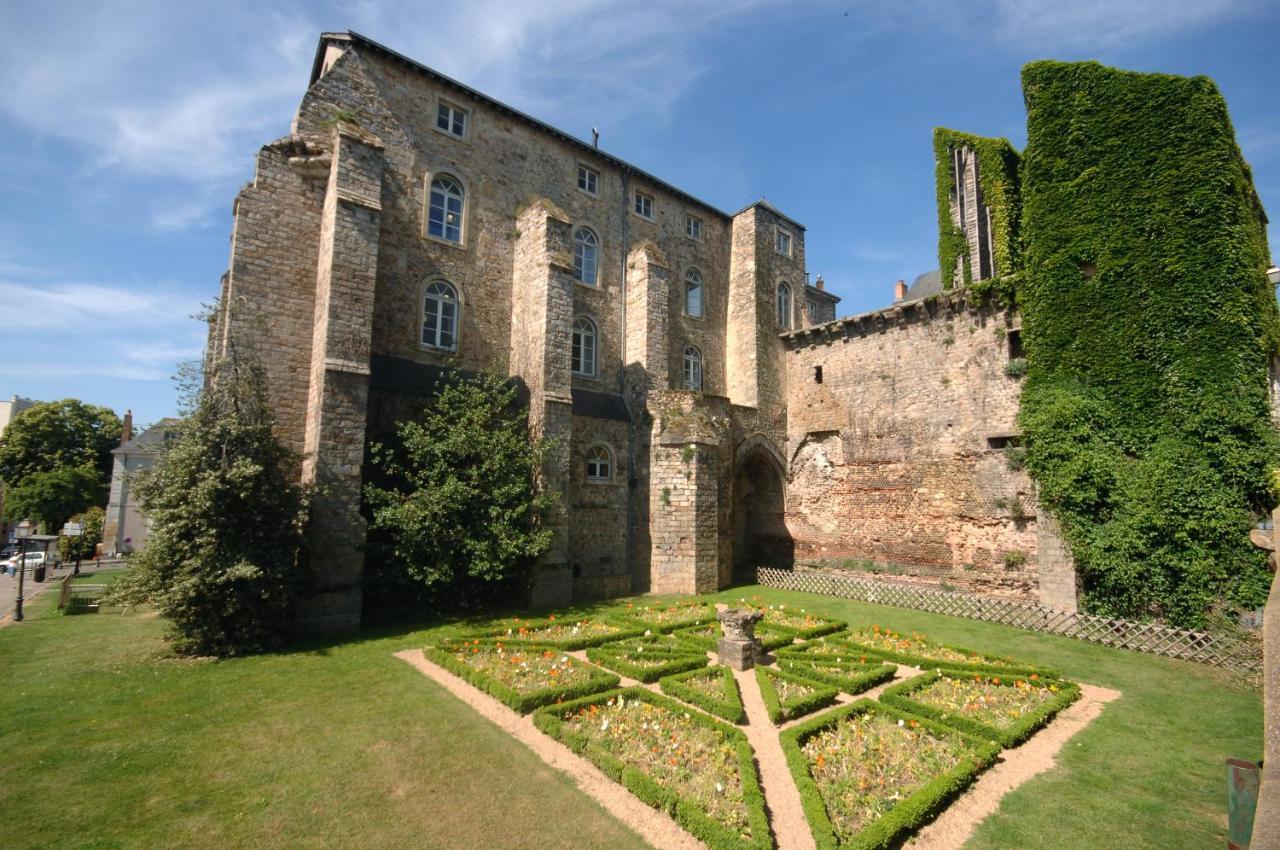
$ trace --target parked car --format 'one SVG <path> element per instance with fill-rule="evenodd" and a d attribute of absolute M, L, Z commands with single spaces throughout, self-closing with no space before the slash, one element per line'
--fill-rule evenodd
<path fill-rule="evenodd" d="M 46 566 L 51 563 L 51 559 L 47 559 L 45 552 L 38 551 L 36 552 L 28 552 L 24 555 L 15 555 L 3 562 L 3 566 L 6 571 L 15 572 L 21 560 L 25 561 L 25 564 L 28 571 L 35 569 L 37 567 Z"/>

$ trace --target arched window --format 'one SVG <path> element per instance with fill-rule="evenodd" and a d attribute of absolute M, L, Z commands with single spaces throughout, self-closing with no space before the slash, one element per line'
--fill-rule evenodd
<path fill-rule="evenodd" d="M 700 274 L 697 270 L 691 269 L 686 276 L 685 314 L 691 317 L 701 317 L 703 313 L 703 282 Z"/>
<path fill-rule="evenodd" d="M 587 452 L 586 473 L 588 480 L 598 482 L 612 480 L 613 461 L 612 454 L 609 448 L 603 445 L 595 445 Z"/>
<path fill-rule="evenodd" d="M 594 323 L 586 317 L 581 317 L 574 321 L 572 329 L 572 371 L 576 374 L 588 376 L 596 376 L 596 351 L 597 335 Z"/>
<path fill-rule="evenodd" d="M 423 345 L 433 348 L 449 351 L 456 350 L 459 302 L 456 291 L 452 285 L 443 281 L 436 281 L 426 287 L 423 304 L 422 335 L 421 340 Z"/>
<path fill-rule="evenodd" d="M 580 281 L 591 286 L 597 286 L 598 258 L 598 241 L 596 235 L 589 229 L 584 227 L 576 230 L 574 235 L 575 247 L 574 263 L 575 269 L 575 277 Z"/>
<path fill-rule="evenodd" d="M 701 391 L 703 386 L 703 367 L 701 353 L 695 346 L 685 346 L 683 357 L 683 382 L 686 389 Z"/>
<path fill-rule="evenodd" d="M 455 243 L 462 243 L 463 210 L 465 193 L 461 185 L 453 178 L 442 175 L 434 178 L 431 183 L 428 222 L 428 234 Z"/>
<path fill-rule="evenodd" d="M 791 322 L 791 289 L 788 283 L 782 282 L 778 284 L 776 297 L 777 315 L 778 324 L 783 328 L 790 328 Z"/>

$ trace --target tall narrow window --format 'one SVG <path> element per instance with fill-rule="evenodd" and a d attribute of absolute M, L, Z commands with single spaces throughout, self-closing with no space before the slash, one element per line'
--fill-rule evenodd
<path fill-rule="evenodd" d="M 449 351 L 456 350 L 458 315 L 458 300 L 456 290 L 448 283 L 441 280 L 432 283 L 426 288 L 423 305 L 423 314 L 421 342 L 424 346 Z"/>
<path fill-rule="evenodd" d="M 441 102 L 438 107 L 436 128 L 455 137 L 461 138 L 465 137 L 466 123 L 466 112 L 449 104 Z"/>
<path fill-rule="evenodd" d="M 636 191 L 634 197 L 634 212 L 641 217 L 649 220 L 653 220 L 653 197 L 642 192 Z"/>
<path fill-rule="evenodd" d="M 578 228 L 575 233 L 575 275 L 578 280 L 593 287 L 597 285 L 598 255 L 598 241 L 596 235 L 588 228 Z"/>
<path fill-rule="evenodd" d="M 586 471 L 588 480 L 596 482 L 608 482 L 612 476 L 612 454 L 607 446 L 601 445 L 595 445 L 589 451 L 587 457 Z"/>
<path fill-rule="evenodd" d="M 697 241 L 702 241 L 702 220 L 689 214 L 686 218 L 686 232 L 688 237 Z"/>
<path fill-rule="evenodd" d="M 778 325 L 783 328 L 790 328 L 791 320 L 791 287 L 785 282 L 780 282 L 777 288 L 776 301 Z"/>
<path fill-rule="evenodd" d="M 453 178 L 446 176 L 438 176 L 431 181 L 428 223 L 428 235 L 459 244 L 462 242 L 462 228 L 464 204 L 464 190 Z"/>
<path fill-rule="evenodd" d="M 686 283 L 685 314 L 691 317 L 703 317 L 703 282 L 699 272 L 691 269 L 687 274 Z"/>
<path fill-rule="evenodd" d="M 596 345 L 597 337 L 595 325 L 589 318 L 581 317 L 574 322 L 572 329 L 572 349 L 571 356 L 573 373 L 586 376 L 596 376 Z"/>
<path fill-rule="evenodd" d="M 779 227 L 776 232 L 776 239 L 775 246 L 777 252 L 786 256 L 791 256 L 792 237 L 790 233 L 783 228 Z"/>
<path fill-rule="evenodd" d="M 698 349 L 693 346 L 686 346 L 683 357 L 683 374 L 684 388 L 692 390 L 701 391 L 703 386 L 703 367 L 701 355 Z"/>

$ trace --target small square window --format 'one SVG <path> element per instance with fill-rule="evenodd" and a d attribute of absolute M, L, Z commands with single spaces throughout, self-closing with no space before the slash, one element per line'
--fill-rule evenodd
<path fill-rule="evenodd" d="M 778 253 L 790 257 L 792 250 L 792 238 L 790 233 L 782 228 L 778 228 L 776 234 L 776 249 Z"/>
<path fill-rule="evenodd" d="M 638 191 L 635 193 L 634 206 L 634 210 L 637 215 L 649 220 L 653 220 L 653 197 Z"/>
<path fill-rule="evenodd" d="M 599 175 L 597 171 L 582 165 L 578 165 L 577 182 L 578 189 L 594 196 L 598 194 L 598 185 Z"/>
<path fill-rule="evenodd" d="M 436 129 L 459 138 L 464 138 L 466 129 L 466 112 L 442 101 L 438 106 Z"/>
<path fill-rule="evenodd" d="M 689 215 L 686 220 L 686 232 L 689 237 L 697 241 L 702 241 L 702 221 L 697 217 Z"/>

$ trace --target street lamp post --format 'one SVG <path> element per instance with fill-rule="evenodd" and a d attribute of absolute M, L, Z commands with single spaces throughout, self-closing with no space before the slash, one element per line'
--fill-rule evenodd
<path fill-rule="evenodd" d="M 24 586 L 26 542 L 31 533 L 32 527 L 30 521 L 24 520 L 16 526 L 14 533 L 19 541 L 18 576 L 18 585 L 13 620 L 20 623 L 24 618 L 23 611 L 23 592 Z"/>

